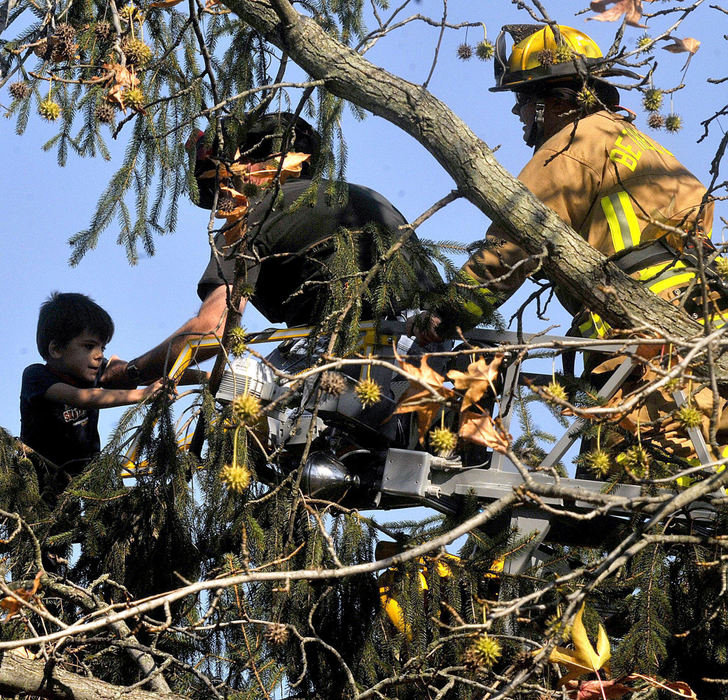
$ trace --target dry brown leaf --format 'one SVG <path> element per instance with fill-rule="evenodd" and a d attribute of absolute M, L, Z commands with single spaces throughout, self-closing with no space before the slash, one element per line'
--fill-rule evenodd
<path fill-rule="evenodd" d="M 130 69 L 118 63 L 110 64 L 106 63 L 101 66 L 107 71 L 106 79 L 111 80 L 116 84 L 129 88 L 139 87 L 139 80 L 134 73 L 133 69 Z"/>
<path fill-rule="evenodd" d="M 634 673 L 627 676 L 612 680 L 570 681 L 566 684 L 569 688 L 568 697 L 574 700 L 602 700 L 602 698 L 611 699 L 624 697 L 628 693 L 634 693 L 640 690 L 644 690 L 644 686 L 633 686 L 624 684 L 630 682 L 639 681 L 653 687 L 667 691 L 676 697 L 688 700 L 697 700 L 697 696 L 687 683 L 681 682 L 661 682 L 652 677 L 640 674 Z"/>
<path fill-rule="evenodd" d="M 21 646 L 14 649 L 9 650 L 9 653 L 14 654 L 19 657 L 31 660 L 38 658 L 42 654 L 38 653 L 38 654 L 31 652 L 25 647 Z"/>
<path fill-rule="evenodd" d="M 242 239 L 247 231 L 247 222 L 244 218 L 237 221 L 232 221 L 221 230 L 223 234 L 227 245 L 230 246 Z"/>
<path fill-rule="evenodd" d="M 633 692 L 633 689 L 620 683 L 616 680 L 590 680 L 592 681 L 570 682 L 570 684 L 577 684 L 576 695 L 571 692 L 568 695 L 576 700 L 602 700 L 622 698 L 625 694 Z"/>
<path fill-rule="evenodd" d="M 149 3 L 147 7 L 154 8 L 168 9 L 175 6 L 184 0 L 156 0 L 156 1 Z"/>
<path fill-rule="evenodd" d="M 402 369 L 406 372 L 411 383 L 415 383 L 427 389 L 431 389 L 438 392 L 444 388 L 445 377 L 440 374 L 429 366 L 427 353 L 422 356 L 419 366 L 406 362 L 395 350 L 394 354 Z"/>
<path fill-rule="evenodd" d="M 688 698 L 691 700 L 698 700 L 698 696 L 686 682 L 664 682 L 658 686 L 671 692 L 680 697 Z"/>
<path fill-rule="evenodd" d="M 125 107 L 123 98 L 123 94 L 125 91 L 122 86 L 117 85 L 113 85 L 107 94 L 107 100 L 112 103 L 118 104 L 121 109 L 125 111 Z"/>
<path fill-rule="evenodd" d="M 230 222 L 240 219 L 247 213 L 249 205 L 249 200 L 244 194 L 225 184 L 221 184 L 219 188 L 221 197 L 231 200 L 232 208 L 227 208 L 222 211 L 218 210 L 215 215 L 219 218 L 224 218 Z"/>
<path fill-rule="evenodd" d="M 210 179 L 215 178 L 218 171 L 220 180 L 230 177 L 231 173 L 224 164 L 211 157 L 207 157 L 213 163 L 218 164 L 218 168 L 214 167 L 201 173 L 198 177 L 198 179 Z M 198 156 L 198 160 L 202 160 L 204 156 Z"/>
<path fill-rule="evenodd" d="M 620 19 L 622 15 L 625 15 L 626 23 L 631 26 L 646 28 L 647 25 L 638 23 L 642 16 L 642 0 L 610 0 L 595 0 L 590 3 L 590 9 L 595 12 L 600 13 L 595 16 L 586 18 L 587 20 L 606 21 L 614 21 Z M 613 2 L 615 2 L 614 6 L 609 9 L 609 5 Z"/>
<path fill-rule="evenodd" d="M 224 5 L 222 3 L 220 0 L 207 0 L 205 7 L 205 12 L 217 16 L 229 14 L 231 13 L 231 10 Z"/>
<path fill-rule="evenodd" d="M 460 411 L 465 411 L 469 406 L 478 402 L 490 388 L 496 394 L 493 382 L 497 378 L 500 365 L 503 359 L 503 354 L 497 354 L 489 365 L 484 356 L 478 360 L 469 364 L 466 372 L 455 370 L 450 370 L 447 375 L 454 383 L 456 389 L 466 390 Z"/>
<path fill-rule="evenodd" d="M 500 419 L 493 420 L 489 413 L 479 414 L 471 411 L 461 413 L 461 422 L 459 432 L 459 436 L 464 439 L 484 446 L 501 453 L 507 452 L 513 438 L 502 426 Z"/>
<path fill-rule="evenodd" d="M 417 418 L 419 441 L 422 444 L 429 428 L 437 416 L 442 407 L 440 403 L 432 400 L 432 395 L 427 389 L 412 394 L 409 389 L 403 396 L 393 414 L 400 414 L 414 412 Z"/>
<path fill-rule="evenodd" d="M 269 185 L 275 179 L 279 166 L 279 157 L 261 163 L 233 162 L 229 167 L 214 158 L 209 157 L 210 161 L 217 166 L 205 171 L 199 175 L 199 179 L 213 179 L 218 171 L 220 180 L 234 176 L 240 177 L 244 182 L 249 182 L 262 187 Z M 310 159 L 310 154 L 298 153 L 288 153 L 284 159 L 279 178 L 282 185 L 290 177 L 299 177 L 302 169 L 302 164 Z"/>
<path fill-rule="evenodd" d="M 626 678 L 629 680 L 641 680 L 647 683 L 653 687 L 665 690 L 678 697 L 685 698 L 689 700 L 698 700 L 698 697 L 688 684 L 680 681 L 674 682 L 665 681 L 661 682 L 652 677 L 637 673 L 633 673 Z"/>
<path fill-rule="evenodd" d="M 106 63 L 101 67 L 107 71 L 103 82 L 111 82 L 111 86 L 107 95 L 107 101 L 118 104 L 121 109 L 125 111 L 124 96 L 127 90 L 138 87 L 140 82 L 133 70 L 130 69 L 117 63 L 111 64 Z"/>
<path fill-rule="evenodd" d="M 400 414 L 414 412 L 417 416 L 419 440 L 423 444 L 426 433 L 442 407 L 441 402 L 433 399 L 433 391 L 445 398 L 450 398 L 455 395 L 452 390 L 444 387 L 445 378 L 428 365 L 428 355 L 422 356 L 419 367 L 405 361 L 395 352 L 395 356 L 403 370 L 409 375 L 410 386 L 400 400 L 393 414 Z"/>
<path fill-rule="evenodd" d="M 680 53 L 687 52 L 694 55 L 700 47 L 700 41 L 691 37 L 687 37 L 683 39 L 679 39 L 675 37 L 670 36 L 665 38 L 671 39 L 673 43 L 661 47 L 665 50 L 674 53 Z"/>
<path fill-rule="evenodd" d="M 215 216 L 226 220 L 226 224 L 222 229 L 227 245 L 231 245 L 242 239 L 247 229 L 247 222 L 246 218 L 249 207 L 249 201 L 247 197 L 233 188 L 222 183 L 219 188 L 221 195 L 230 200 L 233 208 L 217 209 Z"/>
<path fill-rule="evenodd" d="M 242 176 L 244 180 L 262 186 L 270 184 L 278 173 L 280 158 L 278 157 L 261 163 L 233 163 L 230 167 L 230 171 L 235 175 Z M 310 154 L 292 153 L 287 154 L 284 159 L 280 174 L 280 181 L 282 185 L 289 177 L 299 177 L 302 168 L 302 164 L 310 159 Z"/>
<path fill-rule="evenodd" d="M 226 225 L 222 231 L 229 246 L 243 238 L 247 228 L 246 219 L 250 204 L 248 197 L 228 184 L 230 176 L 236 176 L 242 179 L 244 183 L 251 183 L 264 188 L 272 183 L 279 169 L 280 157 L 261 163 L 253 163 L 235 162 L 228 167 L 213 158 L 208 159 L 218 166 L 202 173 L 198 178 L 203 179 L 215 178 L 218 174 L 221 183 L 219 187 L 220 194 L 232 202 L 232 208 L 218 209 L 215 217 L 226 219 Z M 310 154 L 290 153 L 284 158 L 279 177 L 280 182 L 284 183 L 288 178 L 300 176 L 303 163 L 310 159 Z"/>
<path fill-rule="evenodd" d="M 2 621 L 6 622 L 19 613 L 20 609 L 23 607 L 21 602 L 12 596 L 6 596 L 0 600 L 0 607 L 7 612 Z M 36 575 L 30 589 L 18 589 L 14 591 L 15 595 L 25 601 L 29 601 L 34 598 L 40 586 L 40 580 L 44 572 L 41 569 Z"/>

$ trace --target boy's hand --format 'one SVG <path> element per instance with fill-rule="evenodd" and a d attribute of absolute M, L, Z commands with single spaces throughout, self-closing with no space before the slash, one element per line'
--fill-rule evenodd
<path fill-rule="evenodd" d="M 164 377 L 152 383 L 143 390 L 143 397 L 144 399 L 155 396 L 160 392 L 165 391 L 167 394 L 170 400 L 175 398 L 177 394 L 176 387 Z"/>

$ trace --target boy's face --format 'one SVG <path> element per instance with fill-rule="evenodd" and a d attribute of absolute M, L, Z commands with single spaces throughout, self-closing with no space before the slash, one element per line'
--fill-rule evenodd
<path fill-rule="evenodd" d="M 71 339 L 65 347 L 60 347 L 52 341 L 49 347 L 49 353 L 54 367 L 84 382 L 93 383 L 102 361 L 106 343 L 94 334 L 86 331 Z"/>

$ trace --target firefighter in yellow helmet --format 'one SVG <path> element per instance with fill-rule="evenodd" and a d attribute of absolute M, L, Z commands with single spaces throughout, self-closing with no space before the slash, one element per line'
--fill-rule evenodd
<path fill-rule="evenodd" d="M 520 105 L 534 103 L 534 118 L 528 133 L 523 135 L 528 145 L 538 147 L 546 135 L 546 100 L 548 96 L 571 104 L 570 112 L 577 106 L 582 117 L 597 105 L 613 110 L 619 99 L 618 91 L 604 78 L 624 72 L 612 69 L 604 60 L 598 45 L 584 33 L 567 26 L 556 26 L 557 35 L 549 26 L 540 28 L 536 25 L 507 25 L 501 32 L 496 42 L 494 61 L 496 85 L 490 91 L 513 91 L 518 101 L 512 112 L 518 116 Z M 557 112 L 552 110 L 548 115 L 550 130 L 558 129 Z M 510 56 L 506 58 L 506 35 L 514 37 L 517 42 L 513 47 Z"/>
<path fill-rule="evenodd" d="M 696 247 L 701 246 L 706 260 L 714 253 L 710 238 L 714 207 L 702 184 L 667 149 L 636 128 L 629 117 L 619 115 L 619 93 L 607 78 L 628 73 L 613 68 L 593 40 L 578 30 L 565 26 L 507 25 L 498 38 L 495 51 L 495 90 L 515 93 L 513 112 L 523 122 L 524 140 L 536 150 L 519 175 L 519 180 L 589 243 L 655 293 L 677 305 L 683 305 L 698 321 L 721 325 L 726 296 L 720 276 L 707 269 L 710 318 L 702 312 L 703 293 L 696 267 Z M 453 294 L 428 316 L 420 315 L 415 333 L 421 342 L 452 334 L 457 327 L 465 330 L 479 323 L 490 306 L 497 306 L 516 290 L 536 265 L 496 222 L 487 230 L 486 245 L 472 255 L 460 272 L 459 283 L 474 284 L 464 303 Z M 620 425 L 646 440 L 653 437 L 660 447 L 680 457 L 693 457 L 693 448 L 681 423 L 675 419 L 672 396 L 657 394 L 647 405 L 623 419 Z M 575 317 L 571 334 L 594 338 L 606 337 L 612 332 L 607 324 L 578 300 L 556 288 L 556 293 L 563 306 Z M 693 394 L 689 402 L 705 415 L 702 424 L 706 439 L 713 394 L 707 390 Z M 728 445 L 728 419 L 719 425 L 718 441 Z M 507 50 L 509 36 L 513 43 L 510 54 Z"/>

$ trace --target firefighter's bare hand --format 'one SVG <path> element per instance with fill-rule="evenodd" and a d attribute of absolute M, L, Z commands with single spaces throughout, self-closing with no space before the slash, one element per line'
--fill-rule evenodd
<path fill-rule="evenodd" d="M 438 315 L 428 311 L 424 311 L 414 316 L 407 320 L 407 334 L 414 337 L 420 345 L 426 345 L 430 343 L 440 342 L 444 339 L 438 334 L 438 329 L 442 322 Z"/>

